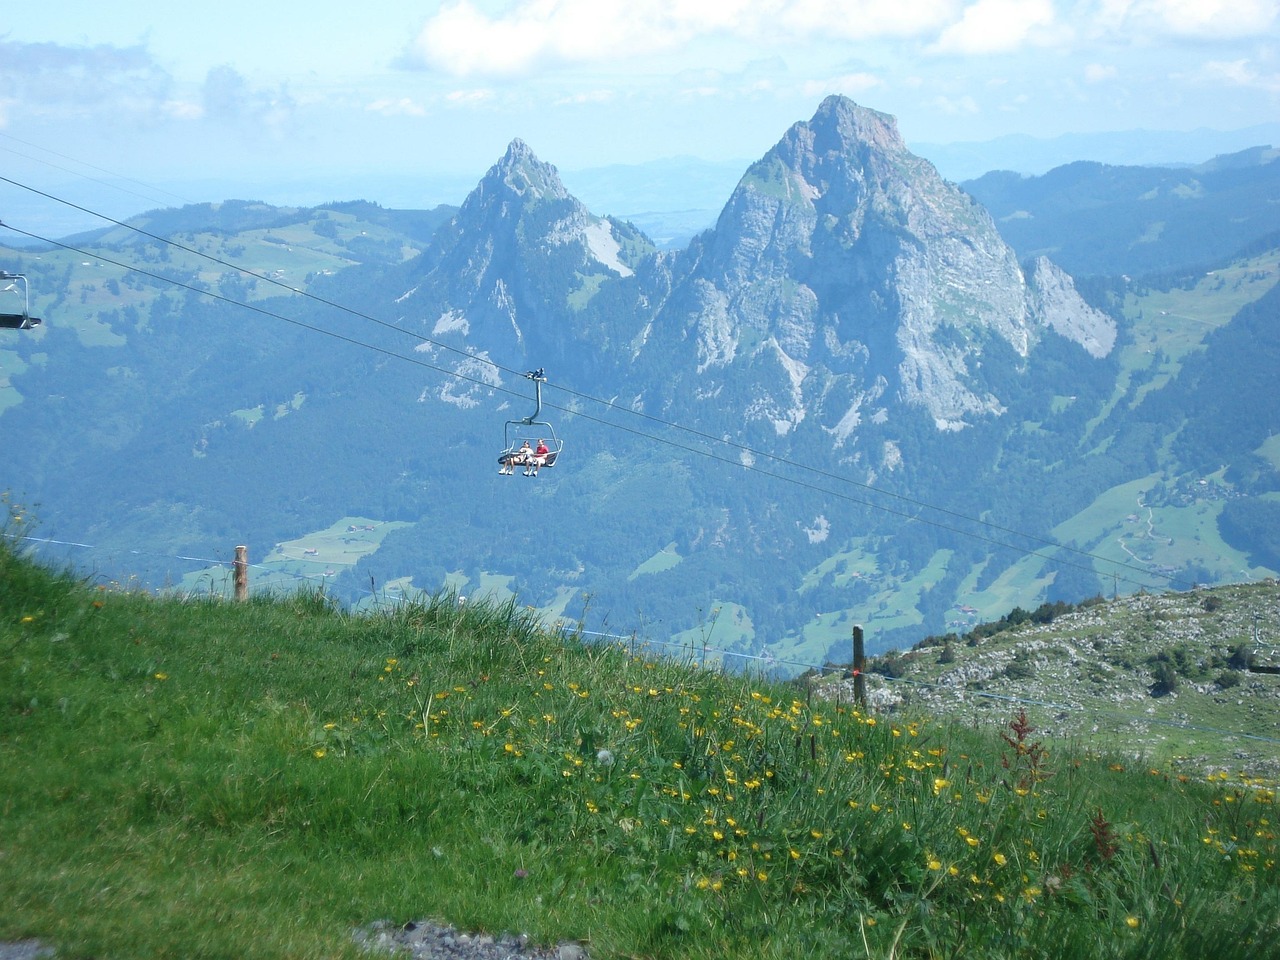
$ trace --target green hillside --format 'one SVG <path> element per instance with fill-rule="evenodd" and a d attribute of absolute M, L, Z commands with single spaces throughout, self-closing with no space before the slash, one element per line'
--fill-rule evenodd
<path fill-rule="evenodd" d="M 991 212 L 1005 238 L 1023 258 L 1045 253 L 1074 276 L 1127 274 L 1132 276 L 1206 266 L 1235 256 L 1248 246 L 1265 238 L 1273 245 L 1280 218 L 1273 205 L 1260 199 L 1274 195 L 1280 172 L 1274 150 L 1253 149 L 1193 168 L 1168 168 L 1077 162 L 1060 166 L 1041 176 L 1027 177 L 1007 171 L 994 171 L 962 185 Z"/>
<path fill-rule="evenodd" d="M 58 328 L 72 330 L 84 347 L 123 347 L 133 335 L 147 334 L 149 314 L 158 299 L 180 299 L 182 285 L 242 303 L 259 304 L 268 299 L 310 289 L 315 282 L 361 264 L 396 264 L 419 254 L 438 225 L 454 210 L 444 206 L 431 211 L 392 211 L 370 203 L 344 203 L 315 208 L 280 208 L 240 200 L 153 212 L 130 221 L 130 227 L 114 227 L 67 239 L 67 248 L 56 247 L 37 253 L 0 248 L 0 267 L 25 271 L 31 284 L 33 315 L 55 317 Z M 20 362 L 15 344 L 0 340 L 0 411 L 23 400 L 7 378 L 6 367 Z M 254 276 L 247 276 L 233 265 L 251 264 Z"/>
<path fill-rule="evenodd" d="M 315 591 L 234 604 L 101 588 L 31 564 L 12 549 L 27 521 L 12 517 L 0 542 L 0 903 L 0 942 L 53 948 L 57 957 L 367 957 L 356 939 L 430 919 L 471 931 L 528 933 L 536 943 L 582 945 L 592 958 L 956 957 L 1033 958 L 1045 953 L 1082 958 L 1258 958 L 1273 949 L 1280 930 L 1280 849 L 1275 836 L 1275 784 L 1230 767 L 1213 776 L 1183 774 L 1154 758 L 1076 750 L 1044 733 L 1015 708 L 957 726 L 914 709 L 889 712 L 654 655 L 642 646 L 590 647 L 510 604 L 461 603 L 450 593 L 353 617 Z"/>

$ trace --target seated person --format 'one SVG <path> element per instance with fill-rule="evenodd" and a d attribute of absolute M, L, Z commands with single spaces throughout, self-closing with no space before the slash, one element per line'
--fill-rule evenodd
<path fill-rule="evenodd" d="M 527 438 L 520 448 L 512 454 L 506 455 L 501 459 L 500 474 L 512 474 L 516 465 L 526 465 L 526 471 L 534 456 L 534 452 Z"/>
<path fill-rule="evenodd" d="M 550 451 L 543 439 L 539 439 L 538 445 L 531 458 L 526 462 L 530 465 L 526 467 L 526 476 L 531 472 L 533 476 L 537 476 L 538 468 L 545 464 Z M 530 471 L 529 466 L 533 469 Z"/>

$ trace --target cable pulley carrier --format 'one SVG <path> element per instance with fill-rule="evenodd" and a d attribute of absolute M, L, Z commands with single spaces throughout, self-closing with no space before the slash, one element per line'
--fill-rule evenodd
<path fill-rule="evenodd" d="M 558 438 L 551 423 L 540 419 L 542 403 L 541 398 L 541 385 L 548 381 L 542 368 L 523 375 L 534 382 L 536 406 L 532 414 L 520 420 L 507 421 L 504 428 L 504 447 L 498 459 L 500 465 L 499 474 L 513 475 L 517 467 L 522 467 L 524 476 L 537 476 L 539 469 L 554 467 L 563 448 L 563 441 Z"/>
<path fill-rule="evenodd" d="M 30 316 L 29 299 L 29 291 L 27 279 L 24 275 L 0 271 L 0 294 L 11 293 L 21 296 L 23 308 L 22 313 L 14 313 L 6 312 L 0 313 L 0 328 L 21 329 L 29 329 L 41 324 L 41 318 Z"/>

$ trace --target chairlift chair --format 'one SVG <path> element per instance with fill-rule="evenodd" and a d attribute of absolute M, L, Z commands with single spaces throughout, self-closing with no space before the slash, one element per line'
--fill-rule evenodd
<path fill-rule="evenodd" d="M 541 411 L 541 385 L 547 381 L 543 368 L 525 373 L 525 377 L 533 381 L 535 386 L 535 409 L 528 417 L 507 421 L 504 428 L 504 447 L 498 458 L 501 473 L 514 474 L 519 446 L 527 442 L 531 449 L 540 440 L 546 443 L 548 453 L 537 469 L 554 467 L 563 448 L 563 441 L 558 437 L 552 424 L 539 418 Z"/>
<path fill-rule="evenodd" d="M 41 318 L 30 316 L 29 301 L 29 291 L 27 279 L 24 275 L 0 271 L 0 293 L 7 293 L 11 292 L 22 297 L 23 303 L 23 311 L 19 313 L 0 312 L 0 328 L 19 329 L 29 329 L 42 323 Z M 22 286 L 19 293 L 19 282 Z"/>

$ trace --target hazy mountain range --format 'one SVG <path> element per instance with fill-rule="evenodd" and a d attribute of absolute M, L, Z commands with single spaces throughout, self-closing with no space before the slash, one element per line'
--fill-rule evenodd
<path fill-rule="evenodd" d="M 665 250 L 633 219 L 599 215 L 566 187 L 557 170 L 517 139 L 458 206 L 411 212 L 360 201 L 294 209 L 237 201 L 157 211 L 59 250 L 0 252 L 0 267 L 28 274 L 47 322 L 38 333 L 0 342 L 0 428 L 8 489 L 36 509 L 49 538 L 95 545 L 93 558 L 70 557 L 107 575 L 214 588 L 224 573 L 177 558 L 225 556 L 232 543 L 250 543 L 260 585 L 314 577 L 349 602 L 385 601 L 403 588 L 515 591 L 522 602 L 612 630 L 803 662 L 820 661 L 860 621 L 881 648 L 1040 600 L 1272 575 L 1280 566 L 1280 409 L 1270 389 L 1277 360 L 1276 160 L 1264 149 L 1191 171 L 1140 171 L 1086 163 L 1037 177 L 991 176 L 959 188 L 904 145 L 892 117 L 831 97 L 739 176 L 711 228 Z M 548 374 L 540 415 L 565 445 L 561 462 L 535 479 L 498 476 L 496 458 L 514 422 L 532 414 L 532 369 Z"/>

